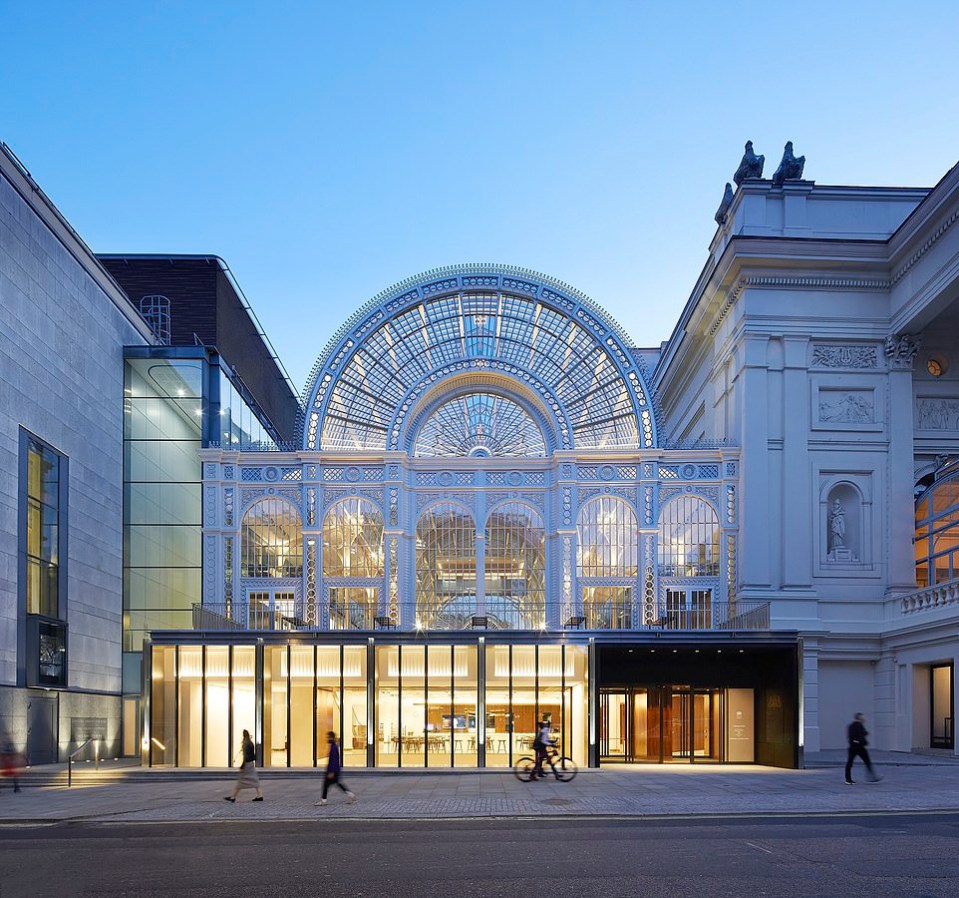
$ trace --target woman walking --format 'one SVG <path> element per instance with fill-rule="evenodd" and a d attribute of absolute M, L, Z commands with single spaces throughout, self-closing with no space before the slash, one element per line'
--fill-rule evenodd
<path fill-rule="evenodd" d="M 259 779 L 255 766 L 255 747 L 248 730 L 243 729 L 241 750 L 243 758 L 237 780 L 232 795 L 224 798 L 227 802 L 235 803 L 238 793 L 243 790 L 252 788 L 256 790 L 256 796 L 253 801 L 263 801 L 263 796 L 261 791 Z"/>

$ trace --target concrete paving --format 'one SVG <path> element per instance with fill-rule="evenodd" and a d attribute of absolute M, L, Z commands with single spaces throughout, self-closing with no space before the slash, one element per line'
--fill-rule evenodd
<path fill-rule="evenodd" d="M 148 822 L 350 819 L 356 820 L 581 817 L 629 817 L 759 815 L 826 815 L 863 812 L 959 810 L 959 761 L 953 757 L 876 753 L 875 761 L 884 778 L 881 783 L 868 784 L 860 761 L 855 764 L 855 787 L 843 783 L 842 756 L 823 755 L 805 770 L 707 764 L 654 766 L 609 765 L 597 770 L 581 770 L 574 782 L 520 782 L 508 772 L 417 772 L 347 771 L 343 779 L 358 795 L 354 804 L 336 789 L 326 806 L 318 806 L 323 773 L 290 775 L 270 770 L 263 777 L 264 802 L 251 803 L 254 792 L 243 792 L 235 805 L 222 800 L 233 788 L 230 780 L 198 771 L 176 779 L 137 770 L 137 776 L 124 781 L 123 772 L 114 770 L 99 783 L 86 771 L 80 784 L 31 786 L 28 772 L 21 792 L 14 793 L 7 782 L 0 791 L 0 826 L 78 821 L 143 823 Z"/>

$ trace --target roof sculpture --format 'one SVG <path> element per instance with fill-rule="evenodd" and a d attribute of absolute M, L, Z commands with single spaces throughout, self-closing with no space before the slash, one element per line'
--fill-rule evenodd
<path fill-rule="evenodd" d="M 529 270 L 508 266 L 471 264 L 438 269 L 404 281 L 379 294 L 358 311 L 331 340 L 315 366 L 303 395 L 302 447 L 307 450 L 406 451 L 421 455 L 544 455 L 555 449 L 590 448 L 651 448 L 657 445 L 656 425 L 645 373 L 631 351 L 631 342 L 619 326 L 584 294 L 561 282 Z"/>

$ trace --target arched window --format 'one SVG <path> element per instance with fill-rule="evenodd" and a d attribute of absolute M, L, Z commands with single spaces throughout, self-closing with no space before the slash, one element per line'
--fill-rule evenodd
<path fill-rule="evenodd" d="M 719 575 L 720 555 L 719 543 L 720 529 L 717 514 L 707 502 L 697 496 L 685 495 L 670 499 L 662 509 L 659 526 L 659 575 L 670 577 L 690 577 L 715 576 Z"/>
<path fill-rule="evenodd" d="M 458 505 L 446 502 L 435 505 L 424 511 L 417 524 L 416 535 L 416 565 L 417 591 L 415 624 L 429 628 L 433 627 L 442 629 L 463 627 L 476 609 L 477 574 L 476 534 L 474 521 L 470 513 Z"/>
<path fill-rule="evenodd" d="M 579 577 L 604 577 L 627 578 L 636 576 L 638 569 L 638 553 L 637 520 L 632 508 L 621 499 L 610 496 L 602 496 L 589 500 L 579 513 L 577 558 Z"/>
<path fill-rule="evenodd" d="M 361 498 L 348 498 L 335 503 L 325 515 L 323 530 L 323 574 L 327 577 L 342 577 L 373 578 L 382 577 L 384 572 L 383 539 L 384 525 L 382 515 L 372 502 Z"/>
<path fill-rule="evenodd" d="M 486 530 L 485 571 L 486 614 L 500 626 L 511 629 L 539 628 L 545 624 L 545 529 L 541 516 L 533 509 L 521 503 L 509 502 L 494 509 L 489 515 Z"/>
<path fill-rule="evenodd" d="M 418 431 L 414 447 L 414 455 L 447 457 L 468 456 L 479 457 L 546 456 L 547 450 L 543 434 L 528 411 L 511 399 L 486 391 L 478 391 L 456 397 L 444 403 L 432 412 Z"/>
<path fill-rule="evenodd" d="M 292 578 L 301 576 L 303 548 L 301 522 L 298 510 L 288 501 L 276 497 L 256 501 L 244 514 L 241 531 L 242 548 L 241 563 L 242 577 Z"/>
<path fill-rule="evenodd" d="M 955 473 L 933 484 L 917 501 L 915 516 L 915 547 L 917 584 L 920 588 L 942 583 L 959 578 L 959 473 Z"/>

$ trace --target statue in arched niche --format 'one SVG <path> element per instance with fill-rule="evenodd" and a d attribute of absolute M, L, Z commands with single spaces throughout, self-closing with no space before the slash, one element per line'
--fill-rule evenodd
<path fill-rule="evenodd" d="M 838 486 L 830 492 L 827 503 L 826 535 L 827 539 L 827 560 L 831 562 L 858 562 L 859 538 L 859 523 L 861 512 L 859 497 L 855 489 L 848 484 Z"/>

